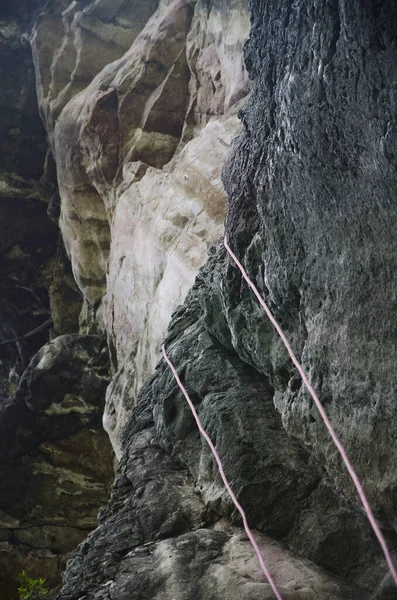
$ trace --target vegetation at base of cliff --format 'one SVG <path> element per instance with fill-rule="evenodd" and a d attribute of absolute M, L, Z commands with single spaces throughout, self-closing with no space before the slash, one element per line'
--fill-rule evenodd
<path fill-rule="evenodd" d="M 24 570 L 18 575 L 20 585 L 18 588 L 19 600 L 43 600 L 48 595 L 49 591 L 48 589 L 44 587 L 45 582 L 45 578 L 39 578 L 35 579 L 29 578 Z"/>

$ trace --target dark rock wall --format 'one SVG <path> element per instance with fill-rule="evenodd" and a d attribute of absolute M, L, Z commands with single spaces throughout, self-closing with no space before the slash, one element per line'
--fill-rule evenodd
<path fill-rule="evenodd" d="M 369 496 L 385 526 L 394 520 L 396 511 L 395 448 L 396 430 L 388 425 L 394 421 L 397 381 L 394 373 L 397 305 L 395 297 L 396 249 L 396 111 L 397 7 L 391 3 L 310 2 L 286 3 L 253 3 L 253 30 L 246 52 L 246 61 L 256 81 L 256 89 L 242 116 L 245 131 L 225 172 L 225 181 L 231 199 L 227 234 L 293 340 L 305 366 L 366 485 Z M 270 375 L 275 391 L 275 402 L 287 430 L 307 446 L 326 468 L 334 482 L 352 500 L 355 494 L 314 408 L 289 367 L 282 380 L 283 361 L 274 354 L 278 343 L 257 352 L 260 340 L 252 324 L 247 323 L 245 340 L 236 335 L 234 344 L 239 354 Z M 256 225 L 247 225 L 241 213 L 250 207 Z M 229 320 L 230 329 L 235 330 L 234 320 Z"/>
<path fill-rule="evenodd" d="M 19 1 L 9 4 L 4 2 L 0 8 L 0 72 L 2 83 L 0 94 L 0 172 L 7 171 L 26 179 L 40 179 L 43 172 L 43 168 L 47 147 L 41 120 L 38 114 L 34 72 L 29 41 L 30 28 L 42 5 L 42 0 L 34 0 L 30 2 Z"/>
<path fill-rule="evenodd" d="M 78 313 L 81 302 L 75 283 L 70 277 L 70 266 L 63 259 L 62 245 L 57 227 L 48 214 L 49 206 L 53 218 L 57 195 L 54 165 L 48 150 L 47 136 L 38 112 L 34 68 L 29 38 L 32 24 L 44 5 L 43 0 L 28 2 L 19 0 L 11 5 L 2 2 L 0 9 L 0 77 L 2 82 L 0 92 L 0 343 L 28 333 L 49 319 L 51 288 L 61 272 L 65 290 L 63 304 L 68 305 L 69 321 L 67 316 L 57 320 L 55 329 L 56 333 L 69 333 L 78 329 Z M 12 390 L 33 354 L 48 340 L 49 326 L 33 337 L 21 340 L 16 344 L 0 344 L 0 393 L 5 395 Z M 55 314 L 60 301 L 55 294 L 52 300 Z"/>
<path fill-rule="evenodd" d="M 95 526 L 98 507 L 107 500 L 113 473 L 113 452 L 101 424 L 106 388 L 109 382 L 109 365 L 105 341 L 91 336 L 56 336 L 78 331 L 78 318 L 82 302 L 58 230 L 59 205 L 54 162 L 48 150 L 47 136 L 38 112 L 34 68 L 29 38 L 33 22 L 46 4 L 41 0 L 18 0 L 12 3 L 0 2 L 0 345 L 0 599 L 7 600 L 17 598 L 17 574 L 24 569 L 30 577 L 45 577 L 49 588 L 59 585 L 60 575 L 71 552 Z M 57 339 L 46 347 L 50 336 Z"/>
<path fill-rule="evenodd" d="M 107 349 L 103 339 L 96 336 L 65 335 L 44 346 L 33 359 L 24 373 L 17 392 L 0 403 L 0 574 L 2 600 L 15 597 L 18 573 L 25 569 L 29 577 L 45 577 L 48 587 L 53 588 L 59 583 L 60 575 L 71 552 L 96 525 L 98 507 L 106 501 L 113 475 L 112 452 L 109 441 L 101 426 L 105 392 L 110 379 Z"/>

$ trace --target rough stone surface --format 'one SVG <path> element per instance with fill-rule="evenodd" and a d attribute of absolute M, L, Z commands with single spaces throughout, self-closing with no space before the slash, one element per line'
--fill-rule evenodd
<path fill-rule="evenodd" d="M 66 555 L 92 526 L 96 499 L 104 500 L 106 466 L 95 481 L 82 464 L 100 443 L 99 423 L 107 377 L 101 336 L 107 336 L 113 378 L 107 390 L 104 423 L 121 463 L 108 505 L 100 511 L 98 526 L 80 545 L 68 562 L 58 600 L 130 599 L 185 600 L 253 600 L 273 597 L 217 473 L 214 462 L 164 361 L 155 364 L 173 310 L 165 344 L 225 465 L 226 472 L 253 528 L 284 599 L 388 599 L 397 597 L 381 553 L 340 460 L 284 349 L 220 241 L 227 200 L 219 177 L 224 160 L 223 180 L 229 199 L 226 235 L 290 338 L 357 469 L 393 554 L 397 553 L 396 516 L 395 339 L 396 119 L 397 9 L 391 2 L 340 0 L 251 0 L 251 35 L 241 58 L 248 33 L 248 8 L 243 0 L 65 1 L 44 4 L 31 36 L 40 111 L 56 163 L 59 198 L 53 193 L 47 211 L 60 227 L 71 269 L 83 299 L 79 336 L 57 338 L 36 355 L 14 396 L 1 404 L 2 481 L 29 473 L 22 484 L 33 489 L 39 502 L 28 506 L 9 500 L 0 533 L 4 550 L 16 547 L 31 562 Z M 52 280 L 51 309 L 57 334 L 71 331 L 81 299 L 73 285 L 65 255 L 58 254 L 59 273 L 42 286 L 46 308 L 48 284 Z M 76 516 L 64 509 L 61 534 L 49 490 L 74 497 Z M 14 240 L 25 239 L 28 229 L 17 235 L 11 227 L 4 236 L 4 255 L 21 256 Z M 60 469 L 51 460 L 61 446 Z M 16 482 L 11 496 L 25 495 Z M 8 560 L 1 567 L 11 583 Z M 210 257 L 193 283 L 210 247 Z M 23 198 L 33 200 L 31 185 Z M 65 313 L 69 292 L 72 308 Z M 32 532 L 36 518 L 41 532 Z"/>
<path fill-rule="evenodd" d="M 18 463 L 26 461 L 26 452 L 36 454 L 51 436 L 76 440 L 75 429 L 97 427 L 99 410 L 91 410 L 90 401 L 100 400 L 103 389 L 94 383 L 90 400 L 71 390 L 66 395 L 58 388 L 60 372 L 74 368 L 77 375 L 96 381 L 95 366 L 83 369 L 84 359 L 73 340 L 56 336 L 77 332 L 81 300 L 80 332 L 86 334 L 108 333 L 115 383 L 109 390 L 105 421 L 116 450 L 120 453 L 120 439 L 141 384 L 153 370 L 172 310 L 185 297 L 212 241 L 221 235 L 227 200 L 219 176 L 231 140 L 240 126 L 236 115 L 240 102 L 250 89 L 242 58 L 242 46 L 248 34 L 248 7 L 237 5 L 227 15 L 221 6 L 183 2 L 72 2 L 57 0 L 30 2 L 18 0 L 10 10 L 4 10 L 5 25 L 2 30 L 9 47 L 18 49 L 18 58 L 1 63 L 8 78 L 12 76 L 8 63 L 17 62 L 19 71 L 7 100 L 17 112 L 23 104 L 18 99 L 19 92 L 31 112 L 24 122 L 36 135 L 41 151 L 25 137 L 17 148 L 23 155 L 10 154 L 10 143 L 2 156 L 10 158 L 4 190 L 8 195 L 1 214 L 3 263 L 8 279 L 2 279 L 2 340 L 12 340 L 37 328 L 51 316 L 52 322 L 34 335 L 0 347 L 4 352 L 1 381 L 5 396 L 17 389 L 16 395 L 2 399 L 2 454 L 5 464 L 12 459 L 17 487 L 19 483 Z M 18 554 L 13 541 L 2 570 L 9 589 L 15 589 L 15 576 L 23 560 L 39 576 L 35 551 Z M 34 103 L 29 40 L 32 44 L 39 108 L 56 162 L 48 151 Z M 32 495 L 32 501 L 43 501 L 35 478 L 12 492 Z M 30 173 L 36 164 L 33 181 L 19 178 L 11 171 L 17 163 Z M 54 341 L 41 352 L 19 381 L 32 356 L 49 338 Z M 25 401 L 34 387 L 33 398 L 43 407 L 32 412 Z M 54 390 L 54 402 L 47 406 L 46 386 Z M 55 365 L 46 365 L 44 374 L 37 367 L 51 361 L 56 353 Z M 133 381 L 128 403 L 122 392 Z M 58 578 L 60 561 L 50 580 L 51 586 Z M 63 240 L 58 237 L 55 225 L 59 218 Z M 54 188 L 56 168 L 60 195 Z M 134 239 L 133 261 L 128 238 Z M 15 199 L 24 200 L 16 212 Z M 31 21 L 38 16 L 34 28 L 30 35 Z M 104 495 L 98 492 L 97 503 L 103 502 Z M 44 570 L 54 563 L 51 555 Z M 50 485 L 58 486 L 55 475 Z"/>
<path fill-rule="evenodd" d="M 44 577 L 48 588 L 58 587 L 61 574 L 72 551 L 97 524 L 98 507 L 107 500 L 113 475 L 111 447 L 106 434 L 98 429 L 85 429 L 61 441 L 43 442 L 37 450 L 29 455 L 25 455 L 16 463 L 0 466 L 0 567 L 1 597 L 5 599 L 16 597 L 17 574 L 24 569 L 31 578 Z"/>
<path fill-rule="evenodd" d="M 29 42 L 29 33 L 34 20 L 42 8 L 42 0 L 17 0 L 11 3 L 2 3 L 0 7 L 0 75 L 1 79 L 0 102 L 0 343 L 28 333 L 49 319 L 49 308 L 54 269 L 59 274 L 59 253 L 57 247 L 61 250 L 62 243 L 58 238 L 57 226 L 52 223 L 47 213 L 56 198 L 55 178 L 53 161 L 48 153 L 46 133 L 37 110 L 37 99 L 35 89 L 35 75 Z M 49 326 L 34 336 L 20 340 L 17 344 L 0 345 L 0 394 L 6 395 L 16 387 L 19 379 L 30 359 L 48 339 Z M 54 333 L 68 333 L 78 331 L 78 321 L 75 306 L 81 304 L 81 298 L 68 296 L 71 317 L 67 323 L 58 317 Z M 76 284 L 69 280 L 68 286 L 76 293 Z M 69 269 L 65 260 L 65 272 Z"/>
<path fill-rule="evenodd" d="M 389 425 L 394 422 L 397 382 L 394 371 L 395 305 L 393 274 L 397 266 L 394 227 L 397 215 L 394 199 L 397 183 L 395 170 L 396 126 L 393 64 L 397 56 L 396 36 L 397 8 L 387 4 L 330 2 L 326 7 L 314 1 L 310 7 L 266 2 L 253 4 L 253 27 L 245 58 L 256 81 L 256 89 L 242 115 L 245 131 L 224 175 L 231 202 L 228 224 L 229 237 L 292 338 L 304 366 L 323 399 L 330 416 L 364 482 L 368 495 L 384 524 L 390 526 L 396 515 L 395 428 Z M 352 499 L 356 496 L 331 442 L 304 389 L 298 385 L 290 367 L 289 384 L 279 383 L 266 366 L 270 356 L 273 374 L 284 367 L 275 349 L 252 350 L 259 342 L 248 310 L 245 338 L 236 335 L 239 326 L 232 316 L 228 322 L 240 357 L 248 356 L 264 372 L 269 372 L 275 389 L 275 402 L 287 431 L 306 445 L 321 462 L 339 489 Z M 240 206 L 252 212 L 256 224 L 249 227 L 242 219 Z M 315 27 L 320 17 L 327 33 L 324 37 Z M 282 70 L 278 60 L 286 56 Z"/>
<path fill-rule="evenodd" d="M 82 298 L 73 279 L 57 226 L 57 203 L 55 165 L 48 150 L 47 136 L 38 114 L 34 69 L 29 40 L 30 28 L 43 7 L 42 0 L 17 0 L 0 4 L 0 385 L 0 599 L 9 600 L 17 597 L 17 574 L 24 569 L 31 577 L 46 577 L 50 587 L 58 586 L 61 572 L 71 551 L 96 524 L 96 512 L 107 497 L 112 475 L 112 451 L 100 426 L 104 394 L 109 374 L 105 358 L 101 383 L 94 356 L 104 344 L 99 340 L 85 340 L 85 357 L 68 338 L 68 350 L 57 340 L 52 368 L 35 371 L 35 359 L 31 360 L 50 337 L 77 331 Z M 78 377 L 85 373 L 73 356 L 73 347 L 81 361 L 92 360 L 93 373 L 84 377 L 93 390 L 83 392 L 94 406 L 90 415 L 49 415 L 48 410 L 57 398 L 62 406 L 61 390 L 84 389 Z M 48 401 L 43 411 L 33 409 L 33 404 Z M 92 467 L 91 460 L 97 454 L 97 472 Z"/>
<path fill-rule="evenodd" d="M 96 525 L 98 509 L 107 499 L 113 474 L 110 442 L 101 427 L 101 422 L 106 386 L 109 380 L 109 362 L 106 348 L 101 338 L 90 336 L 60 336 L 39 351 L 23 375 L 18 391 L 10 398 L 0 404 L 0 576 L 2 598 L 12 597 L 16 592 L 17 574 L 24 569 L 30 577 L 46 577 L 48 587 L 56 586 L 69 554 Z"/>
<path fill-rule="evenodd" d="M 117 359 L 118 370 L 107 392 L 107 404 L 104 422 L 117 452 L 121 437 L 135 399 L 144 381 L 153 371 L 158 359 L 158 354 L 172 311 L 184 297 L 193 283 L 198 269 L 204 260 L 209 241 L 222 235 L 225 204 L 225 199 L 221 187 L 219 166 L 222 162 L 227 147 L 236 130 L 237 118 L 233 116 L 208 124 L 200 134 L 186 146 L 172 164 L 160 174 L 153 170 L 148 171 L 143 179 L 120 197 L 113 222 L 114 239 L 109 258 L 108 290 L 106 296 L 107 328 Z M 129 402 L 123 401 L 126 386 L 129 392 Z M 131 208 L 132 192 L 134 193 L 134 204 Z"/>
<path fill-rule="evenodd" d="M 395 159 L 394 66 L 396 62 L 396 9 L 391 4 L 257 1 L 251 1 L 252 31 L 244 54 L 255 88 L 241 114 L 243 130 L 224 169 L 224 181 L 230 200 L 227 227 L 228 238 L 286 331 L 320 395 L 360 475 L 392 551 L 396 552 L 395 512 L 394 345 L 395 196 L 396 190 Z M 343 466 L 280 343 L 221 243 L 217 244 L 182 308 L 173 315 L 166 345 L 224 462 L 230 480 L 254 527 L 350 583 L 349 591 L 338 592 L 341 597 L 396 597 L 396 592 L 383 577 L 387 569 Z M 223 572 L 216 584 L 211 578 L 224 551 L 212 521 L 222 519 L 240 525 L 218 479 L 211 456 L 200 438 L 184 400 L 163 361 L 141 394 L 125 440 L 125 450 L 109 507 L 102 515 L 101 525 L 76 552 L 66 571 L 61 598 L 125 598 L 137 581 L 137 596 L 165 598 L 224 597 L 226 583 L 229 597 L 259 597 L 252 570 L 244 583 Z M 186 469 L 203 504 L 213 512 L 203 524 L 188 519 L 189 531 L 170 532 L 163 542 L 156 539 L 161 527 L 145 526 L 138 541 L 135 522 L 151 503 L 153 514 L 161 514 L 165 503 L 175 512 L 167 491 L 159 508 L 159 496 L 129 488 L 127 471 L 143 467 L 134 452 L 143 435 L 139 415 L 144 406 L 154 424 L 157 441 L 164 453 Z M 300 581 L 306 597 L 338 597 L 334 587 L 322 592 L 315 567 L 309 566 L 314 579 L 307 585 Z M 125 536 L 125 494 L 136 503 L 141 493 L 145 499 L 144 508 L 136 504 Z M 292 580 L 273 563 L 279 586 L 296 599 L 300 589 L 287 587 Z M 201 547 L 209 538 L 218 555 L 209 557 Z M 159 468 L 164 459 L 147 456 L 149 470 Z M 132 383 L 117 392 L 129 402 Z M 123 538 L 128 540 L 121 560 L 119 549 Z M 114 551 L 108 546 L 113 534 Z"/>
<path fill-rule="evenodd" d="M 210 503 L 204 503 L 190 474 L 176 457 L 172 458 L 159 444 L 152 418 L 153 380 L 152 384 L 144 386 L 131 426 L 110 503 L 100 514 L 98 529 L 89 535 L 69 562 L 59 598 L 63 600 L 86 599 L 131 599 L 152 598 L 157 600 L 170 598 L 216 600 L 223 598 L 253 600 L 273 597 L 271 589 L 259 568 L 251 546 L 241 531 L 225 519 L 220 519 L 219 503 L 217 511 L 210 509 Z M 257 539 L 285 600 L 304 600 L 319 598 L 338 600 L 370 598 L 368 594 L 324 572 L 309 561 L 298 558 L 265 536 L 256 533 Z M 192 436 L 200 443 L 193 429 Z"/>
<path fill-rule="evenodd" d="M 232 3 L 229 11 L 219 2 L 163 1 L 159 3 L 126 2 L 110 7 L 107 2 L 70 5 L 65 12 L 48 11 L 36 22 L 32 39 L 40 109 L 49 134 L 56 161 L 61 203 L 60 226 L 75 278 L 84 297 L 84 308 L 80 324 L 85 332 L 107 331 L 115 377 L 108 392 L 104 423 L 117 454 L 121 455 L 120 440 L 139 389 L 154 369 L 172 311 L 183 300 L 206 256 L 209 246 L 222 235 L 227 201 L 219 175 L 229 146 L 240 127 L 236 114 L 250 87 L 242 56 L 242 49 L 249 30 L 248 7 L 243 2 Z M 129 403 L 121 402 L 122 391 L 127 385 L 130 391 Z M 96 61 L 91 60 L 99 45 L 101 50 Z"/>
<path fill-rule="evenodd" d="M 98 426 L 101 420 L 104 394 L 109 380 L 109 367 L 107 350 L 101 338 L 93 336 L 68 335 L 58 337 L 52 342 L 43 347 L 32 360 L 22 377 L 17 392 L 8 399 L 0 404 L 0 437 L 1 441 L 0 462 L 13 460 L 35 448 L 44 440 L 61 439 L 85 427 Z"/>

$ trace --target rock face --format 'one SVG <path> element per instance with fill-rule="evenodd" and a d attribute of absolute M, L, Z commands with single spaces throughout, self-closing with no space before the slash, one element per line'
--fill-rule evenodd
<path fill-rule="evenodd" d="M 69 562 L 60 598 L 121 598 L 182 598 L 219 599 L 223 597 L 238 599 L 272 598 L 273 594 L 258 568 L 250 545 L 242 534 L 225 519 L 220 519 L 220 503 L 204 501 L 189 471 L 160 445 L 153 417 L 153 391 L 159 396 L 156 379 L 142 389 L 139 405 L 136 409 L 110 503 L 101 513 L 99 528 L 88 537 Z M 322 571 L 309 562 L 298 558 L 262 535 L 258 535 L 258 541 L 278 582 L 284 598 L 362 599 L 368 597 L 363 590 L 356 589 Z M 190 449 L 202 446 L 191 423 L 184 430 L 190 442 Z M 199 463 L 207 465 L 206 474 L 213 470 L 206 450 L 202 448 L 203 455 Z M 215 475 L 212 496 L 224 496 Z M 164 371 L 163 376 L 169 379 L 169 374 Z M 229 506 L 225 513 L 230 515 L 231 511 Z"/>
<path fill-rule="evenodd" d="M 256 87 L 242 112 L 243 129 L 224 168 L 224 181 L 230 199 L 226 236 L 285 329 L 320 395 L 359 473 L 391 548 L 396 550 L 395 520 L 394 417 L 395 375 L 393 274 L 395 267 L 395 146 L 394 75 L 397 15 L 393 5 L 365 3 L 269 2 L 251 1 L 252 27 L 244 58 Z M 174 313 L 165 345 L 191 393 L 202 420 L 225 463 L 225 469 L 253 527 L 346 581 L 321 573 L 313 564 L 296 559 L 296 577 L 289 577 L 289 553 L 281 546 L 271 552 L 268 540 L 259 536 L 278 584 L 285 598 L 365 598 L 371 595 L 387 570 L 380 550 L 361 511 L 352 486 L 320 420 L 276 336 L 223 247 L 218 242 L 183 306 Z M 272 598 L 268 586 L 258 578 L 256 561 L 241 569 L 238 558 L 250 552 L 240 534 L 219 521 L 240 525 L 187 407 L 167 367 L 161 362 L 135 403 L 124 440 L 124 452 L 109 505 L 101 514 L 99 528 L 87 538 L 69 563 L 60 598 L 222 598 Z M 132 375 L 115 389 L 122 406 L 135 397 Z M 375 597 L 397 596 L 384 582 Z M 133 145 L 143 139 L 134 132 Z"/>
<path fill-rule="evenodd" d="M 93 386 L 89 394 L 71 391 L 64 396 L 63 372 L 77 372 L 90 354 L 87 348 L 82 356 L 75 338 L 55 336 L 77 332 L 81 300 L 80 331 L 85 334 L 108 334 L 114 379 L 109 391 L 104 421 L 120 457 L 121 438 L 140 386 L 153 369 L 172 311 L 187 293 L 211 243 L 222 234 L 226 200 L 219 175 L 230 143 L 240 126 L 236 112 L 250 88 L 241 50 L 249 29 L 248 8 L 237 5 L 226 15 L 217 5 L 194 7 L 190 2 L 84 2 L 40 1 L 29 3 L 19 0 L 11 10 L 4 10 L 4 43 L 25 57 L 4 61 L 4 72 L 16 89 L 6 99 L 16 113 L 27 104 L 32 122 L 23 114 L 25 128 L 36 124 L 42 151 L 28 156 L 27 134 L 17 149 L 26 153 L 17 159 L 32 180 L 7 187 L 7 194 L 14 193 L 1 212 L 2 248 L 7 279 L 2 280 L 2 335 L 4 342 L 2 415 L 4 476 L 16 480 L 11 495 L 5 487 L 1 576 L 5 594 L 15 594 L 16 572 L 26 567 L 30 576 L 46 576 L 50 586 L 55 584 L 67 554 L 95 524 L 92 518 L 98 503 L 104 503 L 112 456 L 106 443 L 101 449 L 101 467 L 97 479 L 85 460 L 90 450 L 102 444 L 97 422 L 105 386 Z M 75 481 L 73 495 L 81 497 L 81 505 L 53 507 L 48 492 L 52 488 L 63 490 L 63 481 Z M 36 98 L 31 95 L 33 74 L 28 41 L 32 44 L 40 115 L 48 133 L 50 152 L 36 110 Z M 27 495 L 41 507 L 40 511 L 21 510 Z M 7 62 L 20 64 L 21 77 L 13 82 Z M 15 155 L 9 162 L 8 182 L 15 182 Z M 49 337 L 55 340 L 38 353 L 20 380 L 30 360 Z M 86 523 L 80 527 L 82 506 L 88 506 Z M 42 471 L 50 456 L 52 462 L 43 484 Z M 53 153 L 55 158 L 60 199 L 55 188 Z M 19 497 L 15 513 L 9 512 L 13 496 Z M 31 386 L 39 411 L 30 406 Z M 62 241 L 53 224 L 60 218 Z M 60 532 L 71 533 L 66 546 Z M 124 390 L 128 387 L 132 393 L 125 403 Z M 22 203 L 16 214 L 15 199 Z M 48 406 L 52 389 L 54 402 Z M 29 24 L 35 19 L 32 35 Z"/>
<path fill-rule="evenodd" d="M 113 476 L 113 453 L 101 423 L 106 388 L 109 382 L 109 362 L 104 341 L 96 337 L 56 337 L 78 331 L 82 297 L 74 280 L 57 225 L 59 206 L 54 162 L 48 149 L 47 135 L 38 113 L 35 89 L 35 74 L 29 41 L 31 26 L 44 6 L 43 0 L 18 0 L 0 5 L 0 205 L 0 456 L 0 598 L 6 600 L 17 598 L 17 574 L 24 569 L 30 577 L 45 577 L 50 588 L 59 584 L 60 576 L 70 552 L 96 525 L 96 516 L 99 506 L 106 501 Z M 52 344 L 44 346 L 50 337 L 56 338 Z"/>
<path fill-rule="evenodd" d="M 71 269 L 65 257 L 57 226 L 52 220 L 57 221 L 56 209 L 57 199 L 55 165 L 49 152 L 46 133 L 37 110 L 37 99 L 35 91 L 35 75 L 29 40 L 31 25 L 43 6 L 42 0 L 17 0 L 10 5 L 2 4 L 0 8 L 0 72 L 2 84 L 0 94 L 0 393 L 6 395 L 15 388 L 30 359 L 47 340 L 51 323 L 30 337 L 22 337 L 49 320 L 51 307 L 55 335 L 78 331 L 78 316 L 81 306 L 81 297 L 71 274 Z M 17 344 L 3 342 L 21 336 Z"/>
<path fill-rule="evenodd" d="M 109 381 L 109 363 L 107 351 L 101 338 L 94 336 L 65 335 L 57 338 L 38 352 L 23 375 L 19 388 L 15 395 L 0 404 L 0 578 L 2 585 L 2 597 L 12 597 L 16 592 L 17 574 L 24 569 L 32 577 L 45 577 L 48 587 L 56 586 L 70 552 L 95 527 L 98 506 L 107 499 L 112 475 L 111 451 L 109 442 L 101 427 L 101 422 L 106 387 Z"/>
<path fill-rule="evenodd" d="M 394 226 L 397 214 L 393 199 L 397 186 L 395 170 L 396 132 L 394 74 L 391 70 L 397 55 L 394 27 L 397 22 L 396 6 L 344 3 L 343 9 L 335 1 L 325 10 L 314 2 L 311 10 L 268 2 L 253 7 L 254 23 L 245 56 L 257 88 L 243 114 L 245 130 L 235 154 L 224 174 L 231 201 L 227 233 L 291 336 L 305 368 L 322 397 L 331 418 L 362 477 L 369 496 L 383 523 L 390 526 L 396 515 L 396 482 L 394 446 L 395 429 L 388 424 L 393 421 L 397 381 L 393 371 L 396 308 L 393 275 L 397 265 Z M 287 432 L 307 446 L 347 497 L 355 502 L 355 492 L 308 397 L 289 368 L 289 382 L 278 383 L 275 376 L 284 367 L 275 350 L 252 352 L 240 337 L 233 343 L 241 357 L 250 356 L 250 361 L 271 378 L 275 391 L 275 403 Z M 247 243 L 247 227 L 241 227 L 241 205 L 250 206 L 256 224 L 250 228 L 251 243 Z M 328 24 L 325 38 L 316 29 L 317 18 Z M 276 57 L 282 54 L 289 57 L 280 73 Z M 251 323 L 247 323 L 246 338 L 257 338 Z M 241 181 L 254 186 L 256 202 L 252 202 L 253 193 Z M 236 182 L 236 169 L 242 177 Z"/>
<path fill-rule="evenodd" d="M 23 36 L 29 28 L 29 23 L 37 12 L 39 3 L 16 2 L 9 10 L 3 3 L 0 9 L 0 74 L 2 82 L 0 96 L 0 341 L 10 339 L 30 331 L 49 319 L 47 292 L 50 282 L 51 260 L 55 253 L 57 230 L 47 216 L 47 204 L 52 190 L 43 182 L 47 144 L 44 128 L 37 113 L 34 72 L 29 43 Z M 20 376 L 27 364 L 29 359 L 48 339 L 48 328 L 40 334 L 16 345 L 0 345 L 0 395 L 7 394 L 9 389 L 8 375 L 12 367 L 16 366 L 16 375 Z"/>
<path fill-rule="evenodd" d="M 275 597 L 259 567 L 209 452 L 167 365 L 158 359 L 162 339 L 220 456 L 284 600 L 397 598 L 382 555 L 339 458 L 283 347 L 221 242 L 226 205 L 221 175 L 229 200 L 225 235 L 286 332 L 357 469 L 393 554 L 397 551 L 396 519 L 395 334 L 396 117 L 397 9 L 391 2 L 298 0 L 227 0 L 156 0 L 152 2 L 87 0 L 80 2 L 54 1 L 42 6 L 31 36 L 40 112 L 56 164 L 59 198 L 53 195 L 48 211 L 58 221 L 67 254 L 59 254 L 60 273 L 42 288 L 49 293 L 56 334 L 72 332 L 81 293 L 80 334 L 57 337 L 37 354 L 22 377 L 16 395 L 1 404 L 0 423 L 3 483 L 20 473 L 12 498 L 34 493 L 35 505 L 7 501 L 0 533 L 4 551 L 17 549 L 18 562 L 63 559 L 94 525 L 95 507 L 105 499 L 109 470 L 109 452 L 94 475 L 92 454 L 102 448 L 104 433 L 98 430 L 101 414 L 120 463 L 109 503 L 99 512 L 98 527 L 87 536 L 69 560 L 57 600 L 192 600 L 252 600 Z M 62 497 L 71 496 L 74 503 L 54 507 L 50 489 Z M 0 565 L 10 590 L 14 581 L 6 559 Z M 72 311 L 63 316 L 68 293 L 75 294 Z M 106 367 L 105 335 L 110 354 L 111 382 Z M 72 286 L 67 257 L 80 293 Z M 40 534 L 33 533 L 32 522 L 40 522 Z"/>
<path fill-rule="evenodd" d="M 236 113 L 249 88 L 248 76 L 243 65 L 242 48 L 249 31 L 248 7 L 239 1 L 224 11 L 223 4 L 186 1 L 141 2 L 131 1 L 110 6 L 109 2 L 73 3 L 61 14 L 45 13 L 37 20 L 32 38 L 40 109 L 47 127 L 56 160 L 61 203 L 60 226 L 76 280 L 85 300 L 83 327 L 107 331 L 115 377 L 108 391 L 104 423 L 117 454 L 121 457 L 121 437 L 140 387 L 154 369 L 172 311 L 184 298 L 205 258 L 209 247 L 222 233 L 227 200 L 219 176 L 229 145 L 240 126 Z M 129 391 L 129 401 L 120 403 L 126 387 Z"/>

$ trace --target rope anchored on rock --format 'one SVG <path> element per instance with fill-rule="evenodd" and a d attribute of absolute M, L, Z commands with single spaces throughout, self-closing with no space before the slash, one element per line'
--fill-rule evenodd
<path fill-rule="evenodd" d="M 254 293 L 285 346 L 292 361 L 299 373 L 303 382 L 310 394 L 331 437 L 342 458 L 348 472 L 355 486 L 371 526 L 377 538 L 382 549 L 394 581 L 397 587 L 397 571 L 392 558 L 390 551 L 377 523 L 370 505 L 365 494 L 363 487 L 342 443 L 339 439 L 317 394 L 310 383 L 306 374 L 303 368 L 296 357 L 289 342 L 280 326 L 274 317 L 254 284 L 249 278 L 243 266 L 229 246 L 225 236 L 224 241 L 224 246 L 241 272 L 242 275 Z"/>
<path fill-rule="evenodd" d="M 302 366 L 293 351 L 291 346 L 282 329 L 274 317 L 241 263 L 231 249 L 225 237 L 224 246 L 255 295 L 285 346 L 294 365 L 297 369 L 304 384 L 311 396 L 329 433 L 334 444 L 339 452 L 357 491 L 367 517 L 383 551 L 387 563 L 394 581 L 397 587 L 397 571 L 385 539 L 377 523 L 359 478 L 342 443 L 339 439 L 319 398 L 311 384 Z M 263 557 L 256 541 L 248 525 L 246 514 L 236 498 L 226 477 L 221 459 L 213 443 L 201 423 L 194 405 L 180 379 L 175 368 L 168 357 L 163 344 L 162 349 L 163 355 L 188 403 L 197 424 L 198 429 L 208 444 L 215 459 L 223 482 L 229 495 L 242 518 L 245 530 L 258 558 L 261 567 L 277 599 L 283 600 L 265 564 Z"/>
<path fill-rule="evenodd" d="M 163 356 L 170 368 L 179 387 L 184 395 L 193 415 L 200 432 L 206 441 L 216 461 L 218 468 L 220 474 L 225 487 L 230 497 L 242 518 L 245 530 L 258 558 L 261 567 L 270 585 L 278 600 L 283 600 L 267 568 L 258 545 L 248 525 L 246 514 L 236 497 L 231 487 L 225 474 L 221 459 L 216 449 L 209 436 L 202 425 L 196 410 L 192 401 L 181 381 L 175 368 L 167 355 L 164 343 L 162 349 Z"/>

